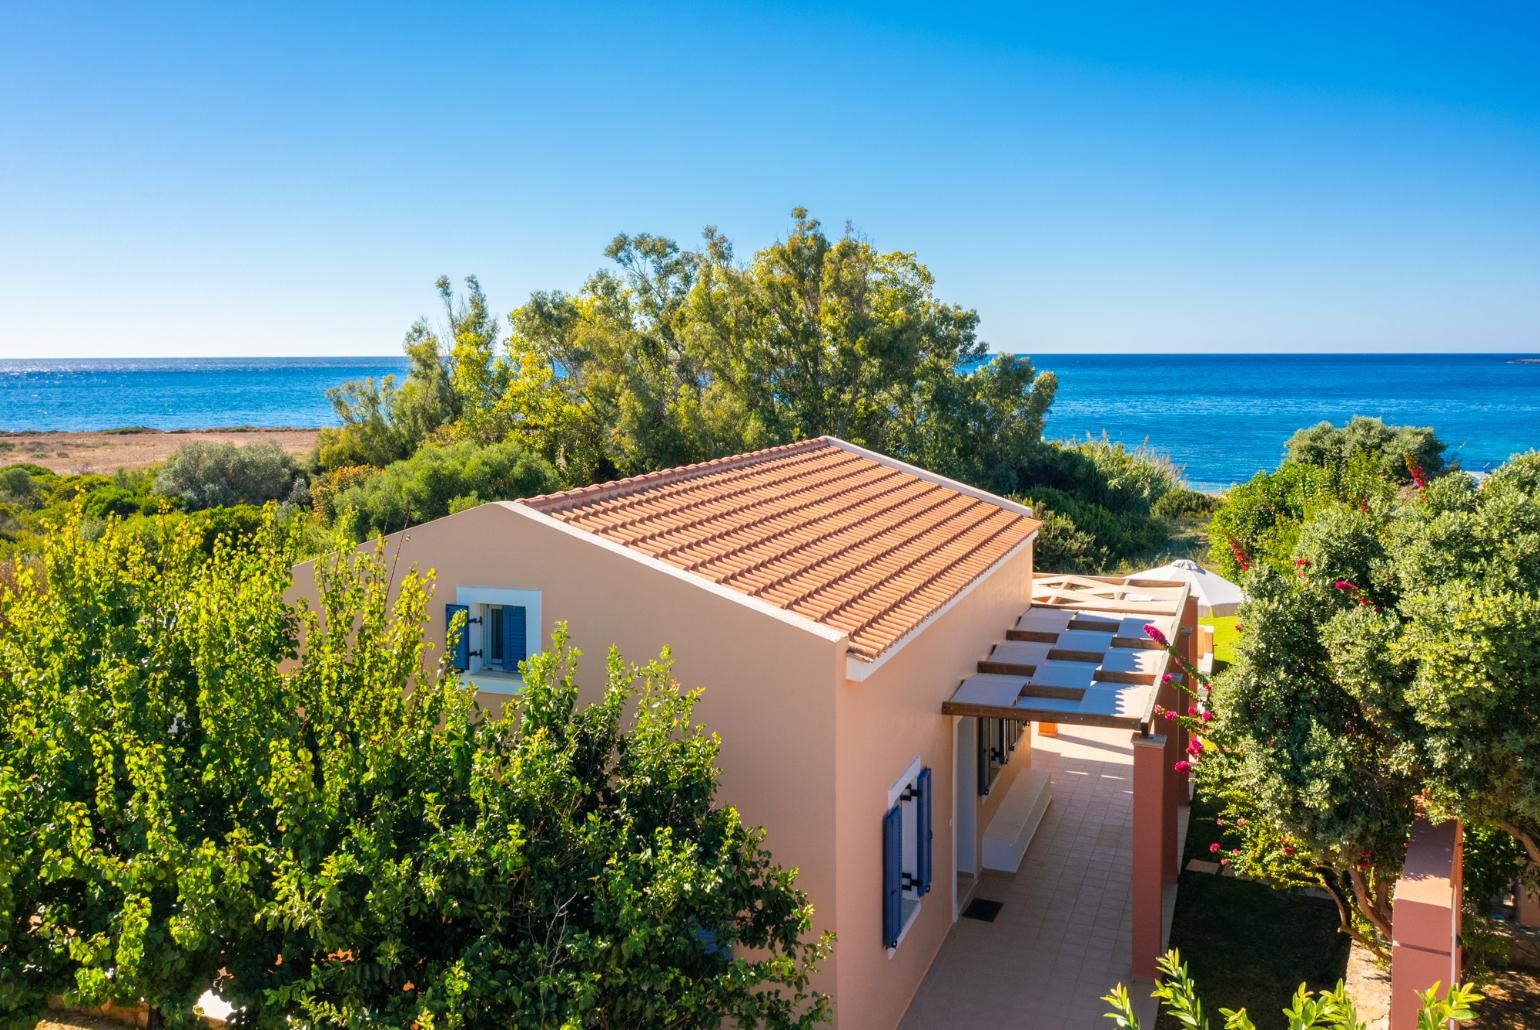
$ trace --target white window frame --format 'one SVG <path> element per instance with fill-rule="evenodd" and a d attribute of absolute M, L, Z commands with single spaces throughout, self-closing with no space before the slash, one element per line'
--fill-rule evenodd
<path fill-rule="evenodd" d="M 901 821 L 902 832 L 900 854 L 901 876 L 904 865 L 917 855 L 918 825 L 917 811 L 914 800 L 901 801 L 902 794 L 913 788 L 923 767 L 920 755 L 916 755 L 909 764 L 902 776 L 889 787 L 884 811 L 888 811 L 896 804 L 902 804 L 903 817 Z M 923 902 L 912 887 L 903 887 L 902 892 L 902 909 L 901 927 L 895 946 L 887 949 L 889 960 L 894 956 L 917 919 Z"/>
<path fill-rule="evenodd" d="M 468 650 L 472 653 L 463 676 L 479 690 L 491 693 L 517 693 L 524 686 L 522 676 L 517 673 L 486 667 L 484 653 L 488 639 L 487 606 L 522 606 L 526 609 L 525 630 L 525 654 L 530 655 L 542 650 L 541 595 L 539 590 L 460 586 L 456 590 L 456 603 L 470 608 L 469 617 L 475 621 L 467 627 Z"/>

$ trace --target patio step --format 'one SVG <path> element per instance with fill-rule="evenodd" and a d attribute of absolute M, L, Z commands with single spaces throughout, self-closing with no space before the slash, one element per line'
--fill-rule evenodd
<path fill-rule="evenodd" d="M 1019 867 L 1051 800 L 1051 778 L 1047 772 L 1029 768 L 1019 771 L 983 833 L 982 864 L 983 868 L 1014 873 Z"/>

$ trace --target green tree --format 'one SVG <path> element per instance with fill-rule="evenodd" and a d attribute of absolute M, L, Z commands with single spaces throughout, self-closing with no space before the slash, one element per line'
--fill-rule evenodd
<path fill-rule="evenodd" d="M 359 479 L 326 498 L 324 504 L 340 523 L 357 537 L 394 532 L 482 502 L 531 496 L 551 491 L 556 485 L 556 475 L 549 463 L 516 440 L 483 445 L 472 441 L 424 446 L 408 458 Z"/>
<path fill-rule="evenodd" d="M 197 1026 L 193 1002 L 212 984 L 239 1009 L 237 1024 L 282 1027 L 304 1023 L 400 1026 L 803 1026 L 827 1017 L 827 1001 L 807 987 L 830 942 L 813 936 L 807 900 L 762 846 L 763 835 L 715 801 L 717 740 L 690 719 L 695 698 L 672 683 L 666 657 L 637 669 L 611 654 L 601 701 L 580 706 L 563 628 L 551 653 L 530 659 L 523 694 L 501 719 L 477 711 L 472 692 L 445 665 L 424 665 L 430 579 L 352 549 L 320 562 L 318 604 L 286 605 L 292 546 L 270 514 L 261 542 L 237 548 L 221 542 L 209 558 L 191 521 L 165 519 L 155 540 L 112 521 L 91 541 L 74 525 L 51 537 L 39 569 L 22 569 L 0 600 L 0 1011 L 7 1026 L 29 1027 L 48 994 L 80 1003 L 145 1000 L 160 1024 Z"/>
<path fill-rule="evenodd" d="M 419 624 L 427 594 L 403 587 L 396 614 L 386 617 L 387 576 L 377 561 L 360 573 L 343 565 L 323 574 L 321 611 L 305 615 L 305 666 L 290 681 L 306 718 L 275 751 L 270 794 L 281 834 L 270 857 L 277 892 L 257 919 L 263 935 L 231 969 L 234 993 L 255 1011 L 291 1011 L 316 1022 L 426 1027 L 509 1026 L 806 1026 L 828 1017 L 827 1000 L 808 991 L 808 975 L 830 945 L 812 936 L 807 901 L 732 809 L 715 805 L 717 740 L 690 720 L 696 694 L 681 693 L 670 678 L 667 659 L 632 668 L 611 652 L 601 700 L 581 706 L 572 677 L 577 656 L 559 627 L 550 651 L 527 662 L 524 689 L 501 719 L 481 718 L 447 669 L 421 676 Z"/>
<path fill-rule="evenodd" d="M 251 885 L 260 877 L 259 848 L 268 835 L 255 792 L 267 741 L 280 719 L 275 707 L 249 687 L 253 670 L 270 669 L 292 654 L 290 616 L 280 597 L 288 578 L 288 547 L 271 522 L 264 540 L 251 547 L 216 546 L 210 558 L 189 523 L 165 519 L 156 533 L 130 533 L 113 519 L 94 543 L 81 534 L 79 520 L 48 536 L 39 568 L 24 567 L 0 593 L 0 1009 L 11 1025 L 28 1026 L 44 997 L 57 992 L 78 1003 L 145 1000 L 169 1025 L 192 1025 L 192 1002 L 210 986 L 256 909 Z"/>
<path fill-rule="evenodd" d="M 1232 846 L 1225 855 L 1243 871 L 1285 887 L 1313 881 L 1338 894 L 1346 929 L 1381 951 L 1389 935 L 1391 893 L 1412 821 L 1419 812 L 1506 832 L 1524 848 L 1529 882 L 1540 879 L 1540 654 L 1534 640 L 1540 625 L 1540 479 L 1534 475 L 1540 455 L 1519 455 L 1478 487 L 1466 476 L 1443 476 L 1412 492 L 1389 493 L 1360 503 L 1322 501 L 1294 530 L 1289 574 L 1270 563 L 1256 565 L 1247 578 L 1237 659 L 1213 684 L 1214 725 L 1201 727 L 1218 746 L 1204 749 L 1194 762 L 1202 789 L 1226 802 Z"/>
<path fill-rule="evenodd" d="M 933 275 L 910 253 L 881 251 L 849 229 L 835 238 L 798 208 L 788 237 L 739 264 L 729 241 L 709 227 L 698 251 L 653 234 L 618 235 L 604 251 L 614 266 L 593 273 L 575 293 L 540 292 L 511 314 L 506 341 L 493 349 L 497 326 L 472 279 L 469 299 L 457 308 L 440 280 L 451 330 L 437 334 L 420 323 L 407 338 L 412 368 L 403 384 L 352 383 L 333 394 L 343 427 L 322 433 L 321 465 L 386 464 L 405 456 L 432 434 L 483 441 L 519 439 L 540 451 L 568 485 L 579 485 L 829 433 L 998 491 L 1020 491 L 1056 384 L 1023 359 L 990 356 L 977 335 L 977 313 L 935 298 Z M 422 419 L 409 416 L 408 398 L 435 398 Z"/>
<path fill-rule="evenodd" d="M 424 317 L 410 326 L 403 345 L 408 359 L 408 372 L 399 385 L 394 376 L 353 381 L 327 391 L 342 426 L 322 429 L 318 442 L 318 462 L 325 470 L 351 465 L 383 466 L 409 456 L 438 430 L 466 418 L 465 431 L 484 439 L 482 417 L 506 383 L 506 368 L 496 355 L 501 322 L 491 311 L 477 278 L 469 275 L 464 299 L 456 299 L 449 277 L 440 277 L 434 284 L 444 310 L 444 327 L 436 327 Z"/>

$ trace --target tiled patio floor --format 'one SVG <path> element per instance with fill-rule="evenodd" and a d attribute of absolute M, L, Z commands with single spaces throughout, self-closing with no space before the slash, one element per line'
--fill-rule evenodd
<path fill-rule="evenodd" d="M 1132 754 L 1129 731 L 1062 725 L 1056 738 L 1032 737 L 1032 764 L 1053 776 L 1053 800 L 1016 875 L 984 872 L 974 896 L 1005 903 L 994 923 L 964 918 L 957 921 L 917 993 L 901 1026 L 909 1030 L 956 1027 L 1052 1030 L 1111 1026 L 1100 998 L 1119 982 L 1129 986 L 1146 1029 L 1153 1027 L 1154 1010 L 1149 981 L 1133 982 L 1130 977 Z M 1164 919 L 1167 934 L 1175 899 L 1175 887 L 1166 889 Z M 1184 807 L 1177 839 L 1185 838 L 1186 811 Z"/>

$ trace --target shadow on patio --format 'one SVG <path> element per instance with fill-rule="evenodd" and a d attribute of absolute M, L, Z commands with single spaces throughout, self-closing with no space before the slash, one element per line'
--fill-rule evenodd
<path fill-rule="evenodd" d="M 1133 753 L 1129 730 L 1062 725 L 1057 737 L 1032 736 L 1032 765 L 1053 777 L 1053 800 L 1016 875 L 985 871 L 973 896 L 1004 903 L 993 923 L 961 917 L 952 929 L 911 1004 L 902 1026 L 911 1030 L 942 1027 L 1087 1028 L 1106 1025 L 1101 997 L 1120 981 L 1129 986 L 1146 1026 L 1153 1026 L 1154 1010 L 1149 981 L 1134 982 L 1130 977 Z M 1175 886 L 1166 887 L 1163 936 L 1168 933 L 1175 899 Z M 1178 841 L 1185 839 L 1186 806 L 1179 817 Z"/>

